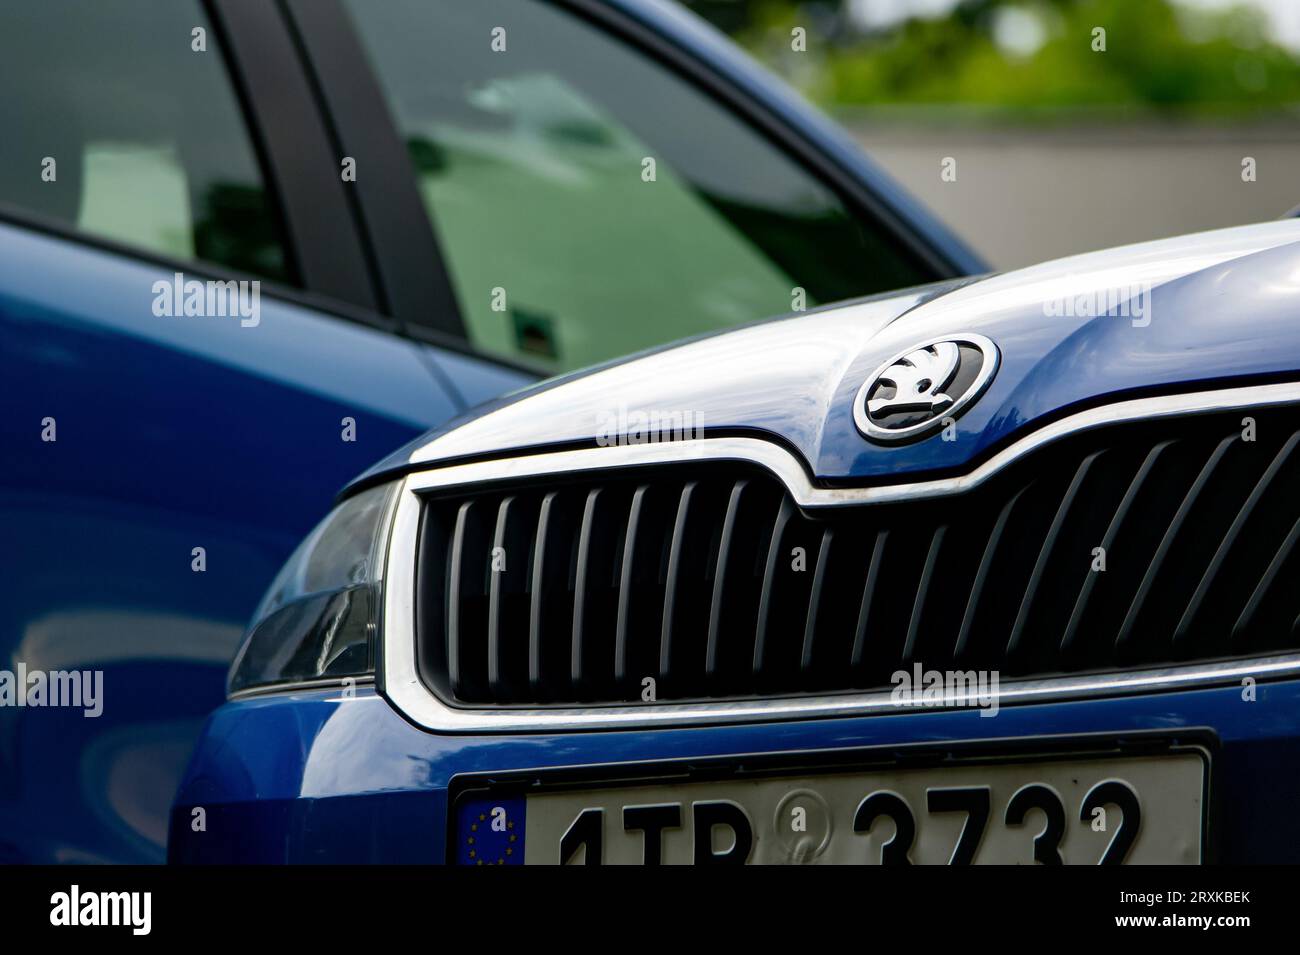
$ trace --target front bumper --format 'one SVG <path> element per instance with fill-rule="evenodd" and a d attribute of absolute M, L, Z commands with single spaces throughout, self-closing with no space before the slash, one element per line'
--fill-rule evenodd
<path fill-rule="evenodd" d="M 1043 738 L 1162 733 L 1208 741 L 1212 752 L 1207 861 L 1226 863 L 1300 863 L 1300 680 L 1283 680 L 1246 689 L 1238 685 L 1110 699 L 1005 706 L 992 718 L 976 711 L 911 711 L 899 714 L 747 725 L 565 734 L 456 736 L 435 734 L 413 727 L 373 690 L 359 689 L 351 699 L 329 689 L 229 702 L 211 716 L 173 807 L 168 852 L 172 863 L 443 863 L 446 858 L 448 791 L 454 776 L 667 760 L 689 760 L 767 753 L 900 747 L 931 743 L 957 749 L 992 739 L 1008 750 L 1040 744 Z"/>

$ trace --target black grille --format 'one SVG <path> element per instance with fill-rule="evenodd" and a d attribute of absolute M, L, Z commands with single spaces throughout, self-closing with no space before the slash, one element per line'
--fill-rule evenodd
<path fill-rule="evenodd" d="M 800 510 L 771 475 L 751 465 L 708 463 L 579 475 L 428 496 L 420 530 L 416 632 L 421 676 L 439 696 L 464 704 L 562 704 L 639 701 L 648 676 L 658 701 L 766 696 L 887 687 L 891 673 L 919 662 L 927 669 L 996 669 L 1006 678 L 1246 656 L 1297 646 L 1300 623 L 1297 542 L 1300 532 L 1300 416 L 1285 408 L 1114 426 L 1069 438 L 1024 457 L 972 492 L 935 500 Z M 1254 420 L 1254 440 L 1243 439 L 1245 417 Z"/>

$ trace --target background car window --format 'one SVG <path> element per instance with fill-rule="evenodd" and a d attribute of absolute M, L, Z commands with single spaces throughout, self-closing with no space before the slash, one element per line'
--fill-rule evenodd
<path fill-rule="evenodd" d="M 290 271 L 273 204 L 263 179 L 212 29 L 198 0 L 133 0 L 116 4 L 93 0 L 46 0 L 9 5 L 0 34 L 0 59 L 5 63 L 5 92 L 0 105 L 0 203 L 170 257 L 205 260 L 271 278 L 288 280 Z M 196 29 L 202 29 L 205 50 L 194 50 Z"/>
<path fill-rule="evenodd" d="M 515 0 L 397 0 L 380 4 L 346 0 L 410 153 L 473 341 L 488 351 L 535 358 L 555 370 L 573 368 L 676 338 L 792 310 L 793 288 L 804 288 L 808 306 L 913 283 L 925 278 L 870 227 L 849 214 L 837 196 L 758 133 L 685 81 L 573 15 L 542 4 Z M 647 181 L 647 159 L 654 159 L 654 181 Z"/>

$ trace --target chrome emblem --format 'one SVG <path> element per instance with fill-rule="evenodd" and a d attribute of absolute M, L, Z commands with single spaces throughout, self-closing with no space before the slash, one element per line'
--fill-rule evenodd
<path fill-rule="evenodd" d="M 857 392 L 854 407 L 855 424 L 864 436 L 879 441 L 894 441 L 919 437 L 943 427 L 945 421 L 956 418 L 978 398 L 991 382 L 999 364 L 999 352 L 993 341 L 982 335 L 967 333 L 936 338 L 917 344 L 878 367 Z"/>

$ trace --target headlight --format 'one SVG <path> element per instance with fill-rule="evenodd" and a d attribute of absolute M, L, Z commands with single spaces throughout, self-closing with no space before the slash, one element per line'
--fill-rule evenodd
<path fill-rule="evenodd" d="M 229 674 L 228 690 L 231 694 L 254 688 L 307 683 L 373 675 L 377 609 L 379 605 L 384 548 L 396 484 L 389 484 L 366 491 L 338 505 L 303 541 L 274 580 L 256 612 Z"/>

